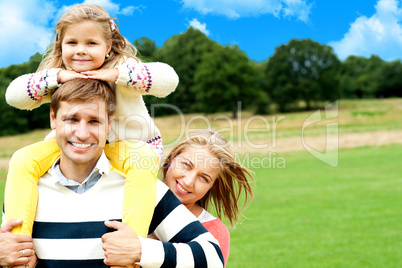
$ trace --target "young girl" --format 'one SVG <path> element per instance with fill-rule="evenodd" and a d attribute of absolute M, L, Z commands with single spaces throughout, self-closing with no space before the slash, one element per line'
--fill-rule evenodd
<path fill-rule="evenodd" d="M 73 7 L 62 16 L 56 27 L 56 37 L 46 53 L 36 73 L 23 75 L 14 80 L 7 89 L 6 98 L 9 104 L 21 109 L 33 109 L 44 103 L 50 102 L 51 94 L 64 82 L 77 78 L 97 79 L 110 82 L 116 93 L 117 104 L 115 108 L 113 127 L 108 137 L 109 144 L 105 146 L 105 152 L 115 169 L 123 173 L 126 178 L 124 196 L 123 219 L 139 236 L 146 237 L 156 199 L 156 178 L 150 178 L 139 165 L 140 161 L 136 155 L 130 155 L 130 148 L 135 145 L 129 143 L 130 139 L 144 141 L 144 146 L 151 146 L 160 158 L 163 152 L 161 135 L 145 107 L 142 95 L 149 94 L 159 97 L 164 97 L 173 91 L 178 83 L 178 75 L 169 65 L 162 63 L 142 63 L 135 57 L 136 49 L 120 33 L 113 19 L 101 6 L 93 4 L 81 4 Z M 14 229 L 13 233 L 31 235 L 38 197 L 37 188 L 37 181 L 50 167 L 61 153 L 54 139 L 54 133 L 50 133 L 45 140 L 17 151 L 11 158 L 5 192 L 5 210 L 6 222 L 10 219 L 23 219 L 23 225 Z M 85 150 L 87 144 L 71 144 L 79 150 Z"/>
<path fill-rule="evenodd" d="M 193 213 L 204 226 L 219 242 L 223 255 L 226 264 L 229 254 L 230 237 L 228 229 L 221 220 L 223 215 L 227 218 L 232 226 L 237 223 L 246 204 L 248 199 L 253 197 L 252 189 L 248 176 L 254 183 L 254 180 L 249 170 L 237 162 L 229 148 L 229 144 L 223 136 L 212 130 L 202 129 L 191 133 L 186 137 L 177 145 L 173 149 L 167 157 L 161 169 L 163 178 L 162 179 L 183 204 Z M 214 207 L 218 217 L 216 218 L 206 210 L 211 206 Z M 244 197 L 243 207 L 240 209 L 238 205 L 240 196 Z"/>

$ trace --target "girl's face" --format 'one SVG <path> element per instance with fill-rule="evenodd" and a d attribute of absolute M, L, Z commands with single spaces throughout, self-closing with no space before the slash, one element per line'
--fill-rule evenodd
<path fill-rule="evenodd" d="M 203 197 L 213 186 L 220 172 L 220 164 L 218 158 L 212 154 L 211 154 L 209 150 L 201 147 L 190 146 L 172 160 L 165 179 L 167 185 L 184 205 L 191 210 L 195 203 Z"/>
<path fill-rule="evenodd" d="M 105 42 L 102 33 L 95 22 L 88 20 L 76 23 L 75 23 L 67 27 L 62 42 L 62 59 L 64 64 L 68 67 L 77 72 L 81 72 L 98 69 L 103 65 L 106 55 L 111 51 L 111 43 Z"/>

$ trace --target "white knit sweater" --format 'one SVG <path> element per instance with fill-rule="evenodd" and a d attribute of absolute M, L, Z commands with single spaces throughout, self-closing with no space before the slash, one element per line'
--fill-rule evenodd
<path fill-rule="evenodd" d="M 109 142 L 129 140 L 140 140 L 146 142 L 157 151 L 158 155 L 161 156 L 162 144 L 161 133 L 150 116 L 143 100 L 142 96 L 147 94 L 159 97 L 165 97 L 175 90 L 178 84 L 179 79 L 173 68 L 167 64 L 158 62 L 150 63 L 138 63 L 133 58 L 129 58 L 125 63 L 116 66 L 120 74 L 116 82 L 110 85 L 115 88 L 117 102 L 114 119 L 111 131 L 108 138 Z M 31 110 L 51 101 L 51 94 L 58 88 L 57 75 L 61 69 L 56 68 L 35 73 L 22 75 L 14 80 L 7 89 L 6 94 L 6 99 L 9 104 L 20 109 Z M 54 133 L 47 137 L 54 138 Z"/>

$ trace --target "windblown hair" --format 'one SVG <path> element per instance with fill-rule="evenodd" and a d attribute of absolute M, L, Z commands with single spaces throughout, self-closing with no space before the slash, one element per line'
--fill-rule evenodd
<path fill-rule="evenodd" d="M 116 102 L 115 92 L 107 82 L 99 80 L 93 79 L 84 79 L 80 78 L 71 80 L 63 84 L 56 90 L 52 96 L 51 103 L 51 107 L 56 116 L 61 103 L 61 102 L 66 101 L 64 102 L 77 101 L 86 102 L 94 99 L 99 98 L 105 102 L 107 111 L 110 118 L 114 113 Z"/>
<path fill-rule="evenodd" d="M 162 180 L 165 182 L 166 174 L 173 159 L 185 151 L 188 147 L 195 146 L 205 146 L 212 154 L 218 158 L 220 165 L 220 171 L 214 184 L 210 190 L 205 194 L 203 198 L 197 201 L 197 204 L 207 210 L 212 205 L 215 209 L 218 216 L 221 220 L 223 215 L 229 221 L 232 226 L 238 222 L 247 203 L 252 200 L 253 196 L 252 187 L 250 181 L 254 182 L 252 172 L 238 162 L 229 148 L 227 140 L 221 135 L 215 131 L 207 129 L 201 129 L 191 133 L 175 146 L 166 159 L 161 168 L 162 176 Z M 243 206 L 240 208 L 238 204 L 241 198 L 244 200 Z"/>
<path fill-rule="evenodd" d="M 112 45 L 109 58 L 106 58 L 104 63 L 100 68 L 111 68 L 124 60 L 124 57 L 130 57 L 139 60 L 136 56 L 137 50 L 126 38 L 122 36 L 115 22 L 116 18 L 111 18 L 106 10 L 98 4 L 80 4 L 74 6 L 65 13 L 60 19 L 55 28 L 55 40 L 49 46 L 45 53 L 42 61 L 39 66 L 37 71 L 53 68 L 61 68 L 66 69 L 62 60 L 62 43 L 66 30 L 70 25 L 88 20 L 96 22 L 101 32 L 106 43 L 111 43 Z M 111 20 L 113 21 L 114 25 L 113 30 Z"/>

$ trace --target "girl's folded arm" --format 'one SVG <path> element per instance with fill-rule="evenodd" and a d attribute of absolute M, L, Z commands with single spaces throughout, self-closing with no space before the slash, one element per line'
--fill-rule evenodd
<path fill-rule="evenodd" d="M 117 85 L 123 85 L 133 87 L 136 91 L 143 95 L 147 94 L 162 98 L 167 96 L 175 90 L 179 82 L 179 77 L 173 68 L 169 65 L 165 63 L 159 62 L 144 63 L 137 62 L 134 58 L 130 58 L 125 62 L 115 67 L 119 70 L 119 76 L 116 82 Z"/>
<path fill-rule="evenodd" d="M 8 104 L 17 108 L 27 110 L 31 110 L 40 106 L 45 103 L 49 103 L 51 99 L 51 94 L 57 89 L 59 85 L 57 82 L 57 74 L 62 69 L 56 68 L 33 73 L 22 75 L 13 80 L 8 87 L 6 93 L 6 100 Z"/>

